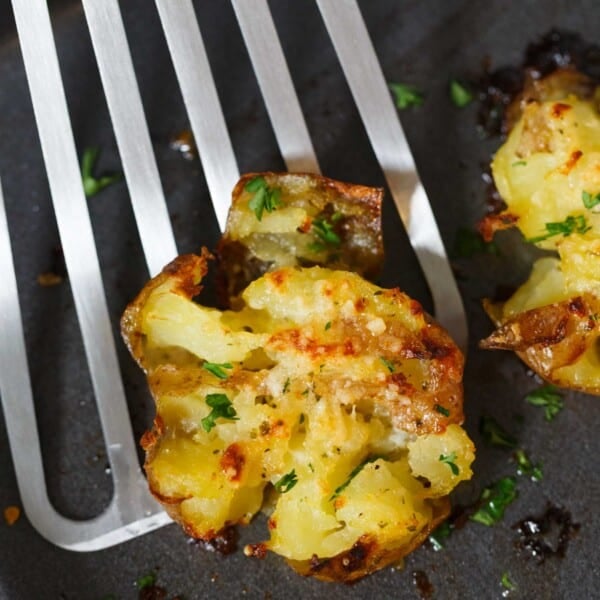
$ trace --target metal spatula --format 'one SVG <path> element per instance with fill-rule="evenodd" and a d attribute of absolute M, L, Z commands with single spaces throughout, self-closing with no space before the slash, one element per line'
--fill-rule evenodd
<path fill-rule="evenodd" d="M 104 513 L 86 522 L 67 519 L 51 507 L 46 490 L 12 256 L 3 201 L 0 189 L 0 267 L 6 283 L 0 290 L 0 391 L 22 503 L 29 520 L 44 537 L 63 548 L 81 551 L 101 549 L 148 532 L 171 521 L 150 496 L 139 465 L 113 340 L 98 261 L 80 173 L 47 6 L 42 0 L 13 0 L 13 7 L 59 231 L 114 482 L 114 496 Z M 436 316 L 462 347 L 466 346 L 467 333 L 464 310 L 427 197 L 422 185 L 356 1 L 316 0 L 393 198 L 431 290 Z M 177 252 L 117 0 L 82 0 L 150 275 L 156 274 Z M 239 173 L 191 0 L 155 0 L 185 102 L 218 223 L 224 229 L 232 189 Z M 318 164 L 266 0 L 231 0 L 288 170 L 318 172 Z"/>

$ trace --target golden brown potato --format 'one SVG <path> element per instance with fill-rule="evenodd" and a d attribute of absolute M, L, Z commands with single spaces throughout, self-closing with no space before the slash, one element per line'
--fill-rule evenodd
<path fill-rule="evenodd" d="M 217 248 L 218 263 L 217 286 L 222 304 L 231 307 L 239 303 L 239 294 L 252 281 L 268 271 L 287 266 L 320 266 L 353 271 L 372 281 L 380 273 L 383 261 L 381 222 L 382 189 L 340 182 L 313 174 L 268 173 L 244 174 L 234 189 L 225 232 Z"/>
<path fill-rule="evenodd" d="M 494 319 L 495 311 L 493 306 L 486 302 L 486 310 L 498 326 L 497 330 L 481 343 L 483 348 L 512 350 L 516 352 L 528 366 L 549 382 L 559 386 L 572 388 L 600 395 L 600 350 L 599 346 L 600 332 L 600 302 L 597 296 L 583 295 L 561 302 L 544 306 L 520 313 L 506 321 Z"/>
<path fill-rule="evenodd" d="M 544 249 L 556 252 L 558 257 L 544 257 L 535 263 L 530 277 L 507 302 L 494 304 L 487 300 L 484 307 L 499 328 L 480 344 L 485 348 L 513 349 L 535 372 L 555 384 L 600 395 L 600 118 L 589 79 L 567 70 L 539 82 L 536 89 L 527 91 L 519 103 L 520 116 L 504 145 L 498 151 L 492 163 L 494 181 L 508 208 L 500 213 L 486 217 L 479 226 L 482 233 L 489 240 L 495 231 L 516 225 L 528 241 Z M 576 98 L 571 92 L 578 89 L 586 98 Z"/>
<path fill-rule="evenodd" d="M 158 409 L 153 428 L 144 435 L 145 467 L 152 492 L 190 536 L 210 541 L 231 525 L 248 523 L 265 502 L 268 507 L 270 539 L 247 546 L 246 554 L 263 557 L 268 550 L 283 555 L 298 572 L 326 580 L 351 581 L 397 561 L 421 543 L 449 511 L 448 494 L 461 481 L 470 478 L 474 447 L 462 427 L 462 354 L 445 332 L 424 313 L 420 305 L 396 289 L 386 291 L 350 272 L 319 268 L 285 267 L 266 274 L 243 291 L 239 310 L 222 312 L 193 302 L 207 271 L 208 254 L 181 256 L 149 283 L 122 316 L 122 331 L 130 351 L 146 373 Z"/>
<path fill-rule="evenodd" d="M 543 78 L 539 78 L 537 71 L 526 71 L 523 89 L 508 106 L 505 115 L 506 125 L 506 131 L 511 131 L 521 117 L 527 106 L 533 102 L 559 101 L 571 95 L 587 100 L 595 99 L 597 84 L 588 76 L 571 67 L 566 67 L 555 70 Z"/>

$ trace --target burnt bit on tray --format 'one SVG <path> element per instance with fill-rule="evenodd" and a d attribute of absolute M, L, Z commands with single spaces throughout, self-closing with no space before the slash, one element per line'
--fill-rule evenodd
<path fill-rule="evenodd" d="M 477 84 L 479 91 L 480 106 L 478 114 L 478 125 L 486 136 L 505 135 L 510 128 L 511 123 L 515 121 L 515 115 L 508 114 L 513 112 L 514 100 L 528 88 L 536 87 L 536 82 L 558 71 L 562 71 L 562 79 L 568 78 L 575 90 L 585 92 L 582 88 L 587 88 L 590 80 L 594 85 L 600 81 L 600 45 L 585 42 L 579 34 L 562 30 L 552 29 L 540 39 L 527 47 L 522 65 L 517 67 L 503 67 L 493 70 L 486 64 L 484 74 L 480 78 Z"/>
<path fill-rule="evenodd" d="M 154 584 L 143 587 L 139 592 L 138 600 L 165 600 L 167 596 L 167 591 L 163 588 Z"/>
<path fill-rule="evenodd" d="M 570 512 L 563 507 L 558 507 L 548 503 L 545 512 L 540 516 L 528 516 L 512 526 L 519 532 L 519 537 L 514 546 L 520 551 L 528 554 L 536 560 L 538 564 L 542 564 L 547 558 L 554 556 L 560 558 L 564 557 L 570 541 L 580 530 L 580 524 L 573 523 Z"/>
<path fill-rule="evenodd" d="M 235 527 L 231 526 L 223 529 L 213 538 L 209 540 L 192 539 L 191 542 L 208 551 L 226 555 L 236 552 L 239 535 Z"/>
<path fill-rule="evenodd" d="M 168 591 L 164 588 L 160 586 L 156 585 L 152 585 L 145 587 L 139 591 L 139 600 L 167 600 L 168 596 Z M 178 595 L 170 597 L 170 600 L 184 600 L 181 596 Z"/>
<path fill-rule="evenodd" d="M 61 246 L 55 246 L 51 252 L 49 269 L 41 273 L 37 276 L 37 281 L 40 286 L 45 287 L 50 287 L 58 285 L 64 281 L 68 276 L 62 248 Z"/>
<path fill-rule="evenodd" d="M 170 148 L 178 152 L 187 160 L 194 160 L 198 158 L 198 151 L 192 131 L 188 129 L 181 131 L 170 138 L 169 143 Z"/>
<path fill-rule="evenodd" d="M 433 597 L 434 592 L 434 588 L 429 580 L 427 575 L 424 571 L 420 570 L 416 570 L 412 572 L 412 579 L 421 599 L 424 600 L 428 600 Z"/>

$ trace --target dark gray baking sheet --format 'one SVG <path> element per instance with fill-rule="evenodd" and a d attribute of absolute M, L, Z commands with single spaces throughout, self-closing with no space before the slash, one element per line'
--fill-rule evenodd
<path fill-rule="evenodd" d="M 525 404 L 522 396 L 538 384 L 514 355 L 479 351 L 475 342 L 491 330 L 479 300 L 494 291 L 498 282 L 516 282 L 528 272 L 524 253 L 514 255 L 513 236 L 501 238 L 502 254 L 459 261 L 461 288 L 469 316 L 471 343 L 465 379 L 466 426 L 478 449 L 474 478 L 453 496 L 455 502 L 471 502 L 486 484 L 516 470 L 507 452 L 484 446 L 476 428 L 481 414 L 490 414 L 516 433 L 532 458 L 543 463 L 544 479 L 539 484 L 520 478 L 520 495 L 501 523 L 490 529 L 472 522 L 454 534 L 441 553 L 424 546 L 406 559 L 404 569 L 388 569 L 349 587 L 299 578 L 275 555 L 262 561 L 246 559 L 240 551 L 227 557 L 200 550 L 173 525 L 114 548 L 90 554 L 76 554 L 53 547 L 34 531 L 24 516 L 11 528 L 0 520 L 0 597 L 12 600 L 58 598 L 98 600 L 109 594 L 122 599 L 137 597 L 135 580 L 153 570 L 170 596 L 274 598 L 419 598 L 411 573 L 424 570 L 434 589 L 433 598 L 500 598 L 502 573 L 507 572 L 518 587 L 515 598 L 598 598 L 599 569 L 597 555 L 600 444 L 596 431 L 600 399 L 573 393 L 566 394 L 566 408 L 553 423 L 546 423 L 540 410 Z M 474 223 L 484 212 L 485 192 L 480 172 L 499 140 L 482 140 L 475 127 L 475 105 L 459 110 L 448 101 L 448 79 L 479 74 L 486 56 L 495 65 L 519 63 L 525 45 L 555 26 L 575 31 L 593 41 L 600 30 L 600 8 L 596 0 L 559 1 L 373 0 L 360 3 L 388 80 L 411 83 L 425 92 L 424 106 L 400 114 L 447 246 L 452 245 L 457 227 Z M 51 499 L 68 517 L 87 518 L 99 513 L 110 499 L 111 484 L 68 282 L 44 289 L 35 282 L 39 273 L 56 269 L 57 234 L 10 6 L 5 0 L 0 12 L 0 175 L 3 181 L 22 302 L 28 351 Z M 278 0 L 271 5 L 324 174 L 335 178 L 372 185 L 385 185 L 316 8 L 311 0 Z M 148 0 L 128 0 L 122 8 L 168 204 L 181 253 L 198 250 L 201 243 L 213 247 L 218 236 L 199 162 L 187 162 L 168 147 L 169 136 L 188 125 L 153 3 Z M 230 5 L 224 0 L 195 3 L 242 172 L 284 168 Z M 119 161 L 80 4 L 66 1 L 50 3 L 78 151 L 96 144 L 103 148 L 99 169 L 119 169 Z M 122 309 L 141 287 L 147 277 L 124 184 L 118 184 L 88 200 L 115 329 Z M 567 508 L 581 528 L 562 559 L 551 559 L 540 565 L 516 551 L 513 524 L 527 515 L 543 513 L 548 501 Z M 430 307 L 428 293 L 389 197 L 384 212 L 387 255 L 384 283 L 401 287 Z M 136 436 L 151 422 L 153 407 L 141 375 L 119 342 L 120 356 Z M 3 419 L 0 412 L 0 508 L 20 504 Z M 265 534 L 261 518 L 241 534 L 240 546 Z M 515 412 L 525 417 L 521 426 L 513 419 Z"/>

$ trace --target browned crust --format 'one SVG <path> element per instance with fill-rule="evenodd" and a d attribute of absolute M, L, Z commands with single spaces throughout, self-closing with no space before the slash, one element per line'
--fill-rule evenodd
<path fill-rule="evenodd" d="M 496 232 L 514 227 L 518 221 L 519 217 L 508 212 L 502 212 L 498 213 L 492 213 L 487 215 L 477 223 L 477 228 L 485 242 L 490 242 L 493 238 Z"/>
<path fill-rule="evenodd" d="M 310 560 L 303 561 L 287 560 L 288 564 L 299 573 L 305 576 L 312 576 L 323 581 L 351 583 L 363 577 L 387 566 L 399 563 L 399 561 L 421 545 L 438 525 L 447 518 L 450 512 L 450 502 L 446 496 L 432 501 L 433 517 L 426 527 L 417 534 L 407 545 L 394 548 L 382 547 L 372 538 L 368 536 L 361 536 L 349 550 L 330 558 L 321 559 L 317 556 L 313 556 Z"/>
<path fill-rule="evenodd" d="M 571 67 L 558 69 L 543 78 L 537 78 L 534 73 L 526 72 L 525 82 L 522 92 L 516 96 L 506 109 L 505 118 L 505 130 L 510 131 L 521 117 L 525 107 L 532 102 L 543 102 L 551 100 L 561 100 L 572 94 L 580 98 L 589 99 L 593 97 L 597 84 L 593 79 Z"/>
<path fill-rule="evenodd" d="M 556 374 L 557 369 L 575 364 L 591 346 L 598 343 L 600 326 L 598 319 L 600 312 L 600 299 L 590 294 L 584 294 L 571 299 L 522 312 L 513 318 L 503 321 L 499 317 L 499 306 L 484 300 L 484 309 L 498 327 L 492 334 L 480 342 L 480 348 L 512 350 L 533 370 L 550 383 L 584 391 L 588 393 L 600 395 L 600 386 L 579 388 L 572 383 L 561 380 Z"/>
<path fill-rule="evenodd" d="M 352 201 L 368 210 L 371 219 L 375 220 L 379 220 L 380 210 L 384 192 L 383 188 L 377 188 L 344 182 L 325 177 L 321 175 L 312 173 L 303 173 L 271 172 L 265 172 L 249 173 L 242 175 L 233 190 L 232 195 L 232 204 L 239 201 L 245 186 L 248 182 L 257 177 L 261 176 L 267 179 L 278 179 L 291 176 L 305 178 L 309 179 L 319 187 L 325 190 L 330 190 L 340 197 Z M 380 227 L 376 223 L 375 227 Z"/>
<path fill-rule="evenodd" d="M 147 372 L 144 357 L 144 337 L 141 331 L 141 312 L 147 300 L 156 288 L 169 281 L 174 284 L 173 292 L 181 295 L 189 300 L 199 294 L 202 288 L 200 283 L 208 271 L 208 261 L 213 258 L 209 251 L 203 247 L 200 255 L 189 254 L 179 256 L 170 263 L 156 276 L 147 283 L 138 295 L 126 308 L 120 322 L 121 333 L 124 341 L 132 356 L 143 370 Z"/>

